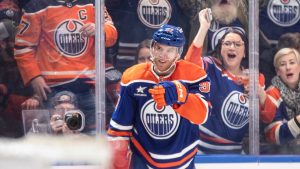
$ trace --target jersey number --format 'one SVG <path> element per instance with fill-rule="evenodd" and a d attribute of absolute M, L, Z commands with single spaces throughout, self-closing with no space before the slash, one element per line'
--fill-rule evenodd
<path fill-rule="evenodd" d="M 23 26 L 20 30 L 19 33 L 20 34 L 22 34 L 29 28 L 30 24 L 29 23 L 22 20 L 20 24 Z"/>

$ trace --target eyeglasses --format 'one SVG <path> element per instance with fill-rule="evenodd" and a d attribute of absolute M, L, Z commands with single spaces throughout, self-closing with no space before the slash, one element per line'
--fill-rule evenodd
<path fill-rule="evenodd" d="M 245 44 L 242 42 L 236 41 L 238 42 L 232 41 L 226 41 L 222 42 L 222 45 L 228 48 L 232 46 L 233 44 L 235 48 L 239 48 L 243 46 Z"/>

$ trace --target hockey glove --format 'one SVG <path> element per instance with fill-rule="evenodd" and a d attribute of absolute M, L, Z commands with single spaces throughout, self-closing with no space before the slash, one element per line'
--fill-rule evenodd
<path fill-rule="evenodd" d="M 176 103 L 177 104 L 184 104 L 187 98 L 187 90 L 185 86 L 179 81 L 163 81 L 165 82 L 161 82 L 152 89 L 149 89 L 149 92 L 156 103 L 160 106 L 172 105 Z"/>

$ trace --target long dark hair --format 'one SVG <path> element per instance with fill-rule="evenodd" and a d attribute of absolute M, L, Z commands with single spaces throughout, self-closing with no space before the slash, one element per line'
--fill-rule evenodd
<path fill-rule="evenodd" d="M 219 59 L 223 64 L 223 60 L 221 54 L 222 47 L 222 43 L 226 36 L 230 33 L 234 33 L 239 35 L 243 41 L 244 42 L 245 50 L 244 52 L 245 56 L 242 60 L 241 62 L 241 66 L 244 68 L 248 68 L 248 53 L 249 49 L 248 44 L 248 38 L 246 34 L 242 31 L 238 29 L 230 27 L 230 28 L 227 29 L 223 36 L 219 39 L 217 44 L 215 48 L 216 49 L 212 51 L 211 56 L 212 56 Z"/>

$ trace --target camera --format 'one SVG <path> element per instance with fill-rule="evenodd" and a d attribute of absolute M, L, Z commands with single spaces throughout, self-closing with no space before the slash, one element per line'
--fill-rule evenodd
<path fill-rule="evenodd" d="M 81 111 L 78 109 L 74 110 L 67 110 L 64 115 L 64 120 L 67 126 L 70 130 L 77 131 L 82 131 L 84 129 L 85 123 L 85 116 L 82 111 Z"/>
<path fill-rule="evenodd" d="M 207 18 L 207 21 L 211 22 L 213 19 L 212 12 L 211 8 L 208 8 L 207 11 L 207 16 L 206 14 Z"/>

